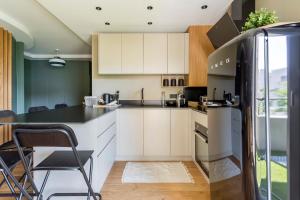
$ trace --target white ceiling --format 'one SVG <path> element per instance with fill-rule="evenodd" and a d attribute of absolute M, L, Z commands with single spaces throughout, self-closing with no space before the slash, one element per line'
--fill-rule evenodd
<path fill-rule="evenodd" d="M 85 41 L 90 43 L 90 37 L 92 33 L 97 32 L 185 32 L 188 26 L 194 24 L 214 24 L 227 10 L 232 1 L 233 0 L 74 0 L 70 1 L 54 0 L 36 0 L 65 24 Z M 205 11 L 201 9 L 201 5 L 209 5 Z M 103 10 L 98 11 L 94 8 L 99 5 Z M 150 11 L 146 9 L 150 5 L 155 8 Z M 147 25 L 148 20 L 154 23 L 151 26 Z M 106 21 L 111 22 L 110 26 L 105 25 Z"/>
<path fill-rule="evenodd" d="M 37 2 L 34 0 L 0 0 L 0 25 L 6 28 L 13 33 L 14 37 L 19 41 L 24 41 L 27 55 L 32 55 L 32 57 L 39 57 L 43 58 L 46 54 L 54 54 L 54 50 L 59 47 L 61 54 L 75 55 L 90 54 L 90 46 L 74 33 L 59 20 L 45 9 Z"/>
<path fill-rule="evenodd" d="M 189 25 L 204 24 L 214 24 L 227 10 L 233 0 L 62 0 L 0 0 L 0 26 L 3 26 L 12 31 L 17 40 L 25 42 L 26 51 L 31 57 L 42 58 L 48 54 L 52 54 L 56 48 L 61 49 L 61 54 L 66 54 L 66 57 L 73 55 L 76 57 L 87 57 L 91 50 L 90 45 L 91 34 L 97 32 L 185 32 Z M 205 11 L 201 9 L 201 5 L 209 5 Z M 150 5 L 155 8 L 150 11 L 145 8 Z M 99 6 L 103 9 L 99 12 L 94 7 Z M 148 20 L 154 23 L 151 26 L 147 25 Z M 111 26 L 106 26 L 104 22 L 110 22 Z"/>

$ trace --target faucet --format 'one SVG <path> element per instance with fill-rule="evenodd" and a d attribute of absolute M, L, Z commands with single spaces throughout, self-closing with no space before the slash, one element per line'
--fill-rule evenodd
<path fill-rule="evenodd" d="M 181 98 L 183 94 L 183 93 L 180 89 L 177 93 L 177 98 L 176 99 L 177 103 L 177 107 L 180 107 L 181 105 L 180 106 L 181 102 Z"/>
<path fill-rule="evenodd" d="M 141 91 L 141 104 L 144 105 L 144 88 L 142 88 Z"/>

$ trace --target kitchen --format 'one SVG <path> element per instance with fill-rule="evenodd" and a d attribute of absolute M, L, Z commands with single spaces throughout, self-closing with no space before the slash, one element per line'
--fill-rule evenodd
<path fill-rule="evenodd" d="M 51 197 L 59 199 L 82 199 L 88 197 L 94 199 L 129 199 L 143 199 L 147 197 L 154 199 L 257 199 L 279 195 L 283 199 L 288 199 L 285 179 L 280 188 L 273 192 L 270 170 L 258 177 L 252 174 L 253 162 L 262 167 L 280 163 L 280 167 L 286 169 L 287 162 L 277 161 L 279 155 L 272 154 L 280 149 L 262 150 L 269 147 L 263 143 L 269 140 L 267 117 L 272 122 L 273 118 L 250 109 L 257 105 L 249 101 L 247 81 L 253 81 L 248 76 L 243 67 L 249 64 L 245 58 L 254 58 L 249 52 L 254 49 L 245 40 L 257 39 L 265 29 L 274 39 L 284 26 L 276 25 L 272 28 L 251 30 L 246 33 L 240 34 L 236 11 L 229 1 L 222 1 L 219 6 L 196 1 L 198 8 L 182 3 L 175 4 L 174 10 L 180 7 L 192 10 L 191 14 L 201 13 L 189 20 L 183 18 L 180 28 L 157 25 L 154 17 L 158 9 L 161 19 L 166 12 L 171 16 L 172 11 L 166 8 L 167 3 L 137 3 L 146 14 L 144 26 L 115 25 L 116 18 L 104 19 L 102 15 L 108 15 L 106 10 L 118 16 L 115 12 L 110 11 L 112 4 L 107 2 L 90 5 L 79 1 L 75 3 L 77 9 L 94 9 L 79 17 L 75 23 L 71 15 L 67 15 L 64 6 L 58 7 L 58 1 L 32 0 L 32 4 L 42 13 L 48 13 L 44 20 L 60 20 L 55 24 L 58 32 L 64 29 L 64 34 L 73 35 L 72 40 L 77 41 L 76 45 L 85 47 L 81 50 L 68 46 L 60 45 L 55 54 L 38 54 L 36 45 L 28 52 L 28 46 L 34 44 L 24 27 L 17 30 L 11 29 L 13 38 L 24 34 L 23 51 L 17 49 L 19 40 L 12 39 L 13 56 L 17 57 L 10 65 L 19 67 L 23 64 L 23 70 L 12 68 L 12 83 L 5 85 L 3 110 L 14 110 L 18 115 L 0 117 L 1 122 L 4 126 L 3 143 L 12 140 L 16 143 L 17 153 L 25 152 L 24 147 L 33 148 L 33 152 L 21 158 L 20 163 L 25 166 L 25 175 L 21 177 L 24 170 L 20 170 L 20 183 L 29 182 L 31 186 L 28 193 L 23 187 L 14 181 L 13 176 L 8 176 L 27 198 L 32 194 L 39 199 Z M 72 156 L 65 154 L 66 147 L 71 147 L 79 161 L 78 171 L 64 171 L 71 170 Z M 258 150 L 248 153 L 253 137 L 261 137 L 257 143 L 262 143 Z M 261 118 L 253 122 L 258 131 L 252 133 L 251 111 Z M 264 87 L 260 72 L 256 84 L 260 84 L 257 96 L 263 94 L 261 87 Z M 94 29 L 97 20 L 90 20 L 94 16 L 101 16 L 101 29 Z M 16 28 L 16 24 L 3 18 L 3 26 Z M 13 15 L 13 3 L 2 3 Z M 286 48 L 270 41 L 270 45 L 282 50 Z M 255 10 L 255 4 L 253 3 L 242 8 Z M 125 9 L 124 15 L 134 21 L 130 12 Z M 258 53 L 259 70 L 264 65 Z M 266 138 L 257 132 L 266 129 Z M 201 23 L 193 23 L 203 17 L 204 12 L 206 16 Z M 285 152 L 286 159 L 286 147 L 282 147 L 280 153 Z M 55 165 L 66 164 L 69 160 L 69 165 L 63 167 Z M 244 21 L 249 13 L 242 13 Z M 48 51 L 55 49 L 48 43 Z M 39 112 L 29 112 L 33 107 Z M 264 113 L 264 107 L 258 107 Z M 252 192 L 258 186 L 258 192 Z M 262 159 L 255 162 L 251 159 Z M 266 184 L 263 176 L 267 177 Z M 270 51 L 271 56 L 276 53 Z"/>

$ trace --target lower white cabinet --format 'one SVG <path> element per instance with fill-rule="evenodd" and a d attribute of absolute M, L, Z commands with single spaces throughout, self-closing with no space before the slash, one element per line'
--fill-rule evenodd
<path fill-rule="evenodd" d="M 191 135 L 189 131 L 190 119 L 189 110 L 187 109 L 172 109 L 171 112 L 171 156 L 191 156 Z"/>
<path fill-rule="evenodd" d="M 143 109 L 119 109 L 118 112 L 118 120 L 117 118 L 118 123 L 117 146 L 117 153 L 118 157 L 131 156 L 142 156 L 143 154 Z"/>
<path fill-rule="evenodd" d="M 170 156 L 170 109 L 144 109 L 144 156 Z"/>

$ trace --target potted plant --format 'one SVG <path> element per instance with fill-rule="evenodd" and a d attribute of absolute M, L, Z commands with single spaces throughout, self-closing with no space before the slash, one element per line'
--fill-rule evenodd
<path fill-rule="evenodd" d="M 270 11 L 265 8 L 260 9 L 260 10 L 253 12 L 250 13 L 248 18 L 247 18 L 245 23 L 243 27 L 242 28 L 243 31 L 247 31 L 247 30 L 264 26 L 275 23 L 278 21 L 278 17 L 276 15 L 275 11 Z"/>

